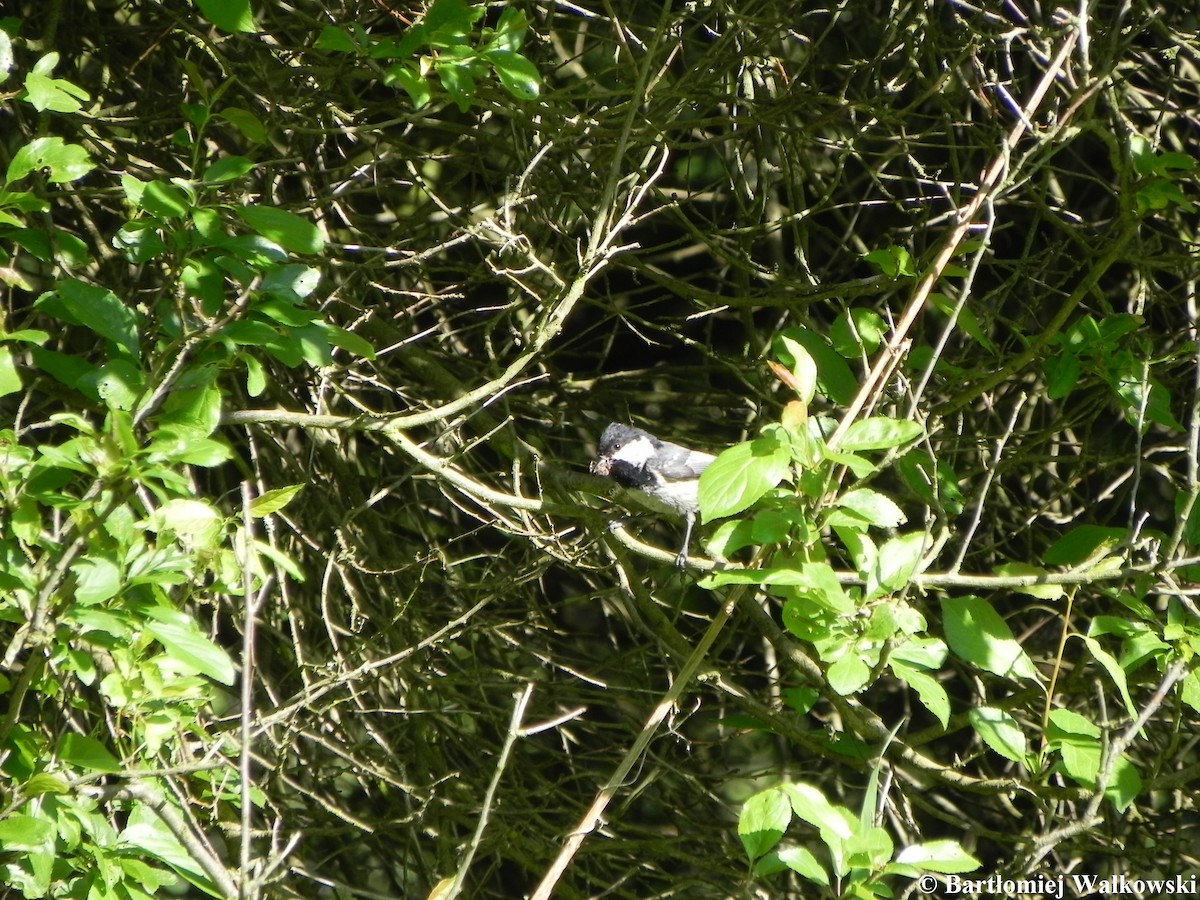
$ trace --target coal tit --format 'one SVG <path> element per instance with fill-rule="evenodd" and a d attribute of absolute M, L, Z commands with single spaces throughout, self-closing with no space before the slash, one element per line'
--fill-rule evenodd
<path fill-rule="evenodd" d="M 676 564 L 680 569 L 686 566 L 691 533 L 698 510 L 698 486 L 700 475 L 714 460 L 715 456 L 658 439 L 641 429 L 620 423 L 612 423 L 607 426 L 601 435 L 597 450 L 597 458 L 591 463 L 591 471 L 598 475 L 611 477 L 622 486 L 640 490 L 656 500 L 670 511 L 685 518 L 683 545 L 676 558 Z"/>

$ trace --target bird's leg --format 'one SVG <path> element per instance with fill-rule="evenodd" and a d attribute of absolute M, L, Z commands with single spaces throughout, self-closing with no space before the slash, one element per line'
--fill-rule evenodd
<path fill-rule="evenodd" d="M 677 556 L 675 562 L 676 566 L 681 570 L 686 568 L 691 534 L 695 517 L 694 513 L 688 512 L 685 515 L 685 527 L 682 547 Z"/>

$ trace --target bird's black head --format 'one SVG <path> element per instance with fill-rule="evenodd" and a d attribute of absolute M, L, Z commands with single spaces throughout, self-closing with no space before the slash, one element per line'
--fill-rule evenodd
<path fill-rule="evenodd" d="M 654 443 L 654 438 L 642 429 L 620 423 L 611 423 L 602 432 L 597 449 L 598 456 L 605 457 L 610 457 L 617 453 L 622 447 L 639 438 L 645 438 Z"/>

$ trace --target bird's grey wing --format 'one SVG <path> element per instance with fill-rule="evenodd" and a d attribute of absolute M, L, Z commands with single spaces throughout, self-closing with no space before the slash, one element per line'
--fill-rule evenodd
<path fill-rule="evenodd" d="M 666 442 L 659 448 L 659 459 L 656 468 L 663 479 L 670 481 L 681 481 L 698 478 L 703 471 L 713 462 L 715 456 Z"/>

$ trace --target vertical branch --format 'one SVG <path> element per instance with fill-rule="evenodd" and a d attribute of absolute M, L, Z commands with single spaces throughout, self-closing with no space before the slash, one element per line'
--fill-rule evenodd
<path fill-rule="evenodd" d="M 850 427 L 884 385 L 884 376 L 900 357 L 909 331 L 922 310 L 943 270 L 974 223 L 980 210 L 998 187 L 1006 171 L 1009 155 L 1028 129 L 1028 124 L 1065 64 L 1078 36 L 1078 29 L 1071 29 L 1053 60 L 1009 133 L 1004 145 L 983 173 L 975 196 L 960 213 L 955 227 L 947 234 L 926 273 L 918 284 L 911 299 L 903 311 L 887 344 L 879 355 L 846 413 L 829 441 L 830 448 L 837 447 Z"/>

